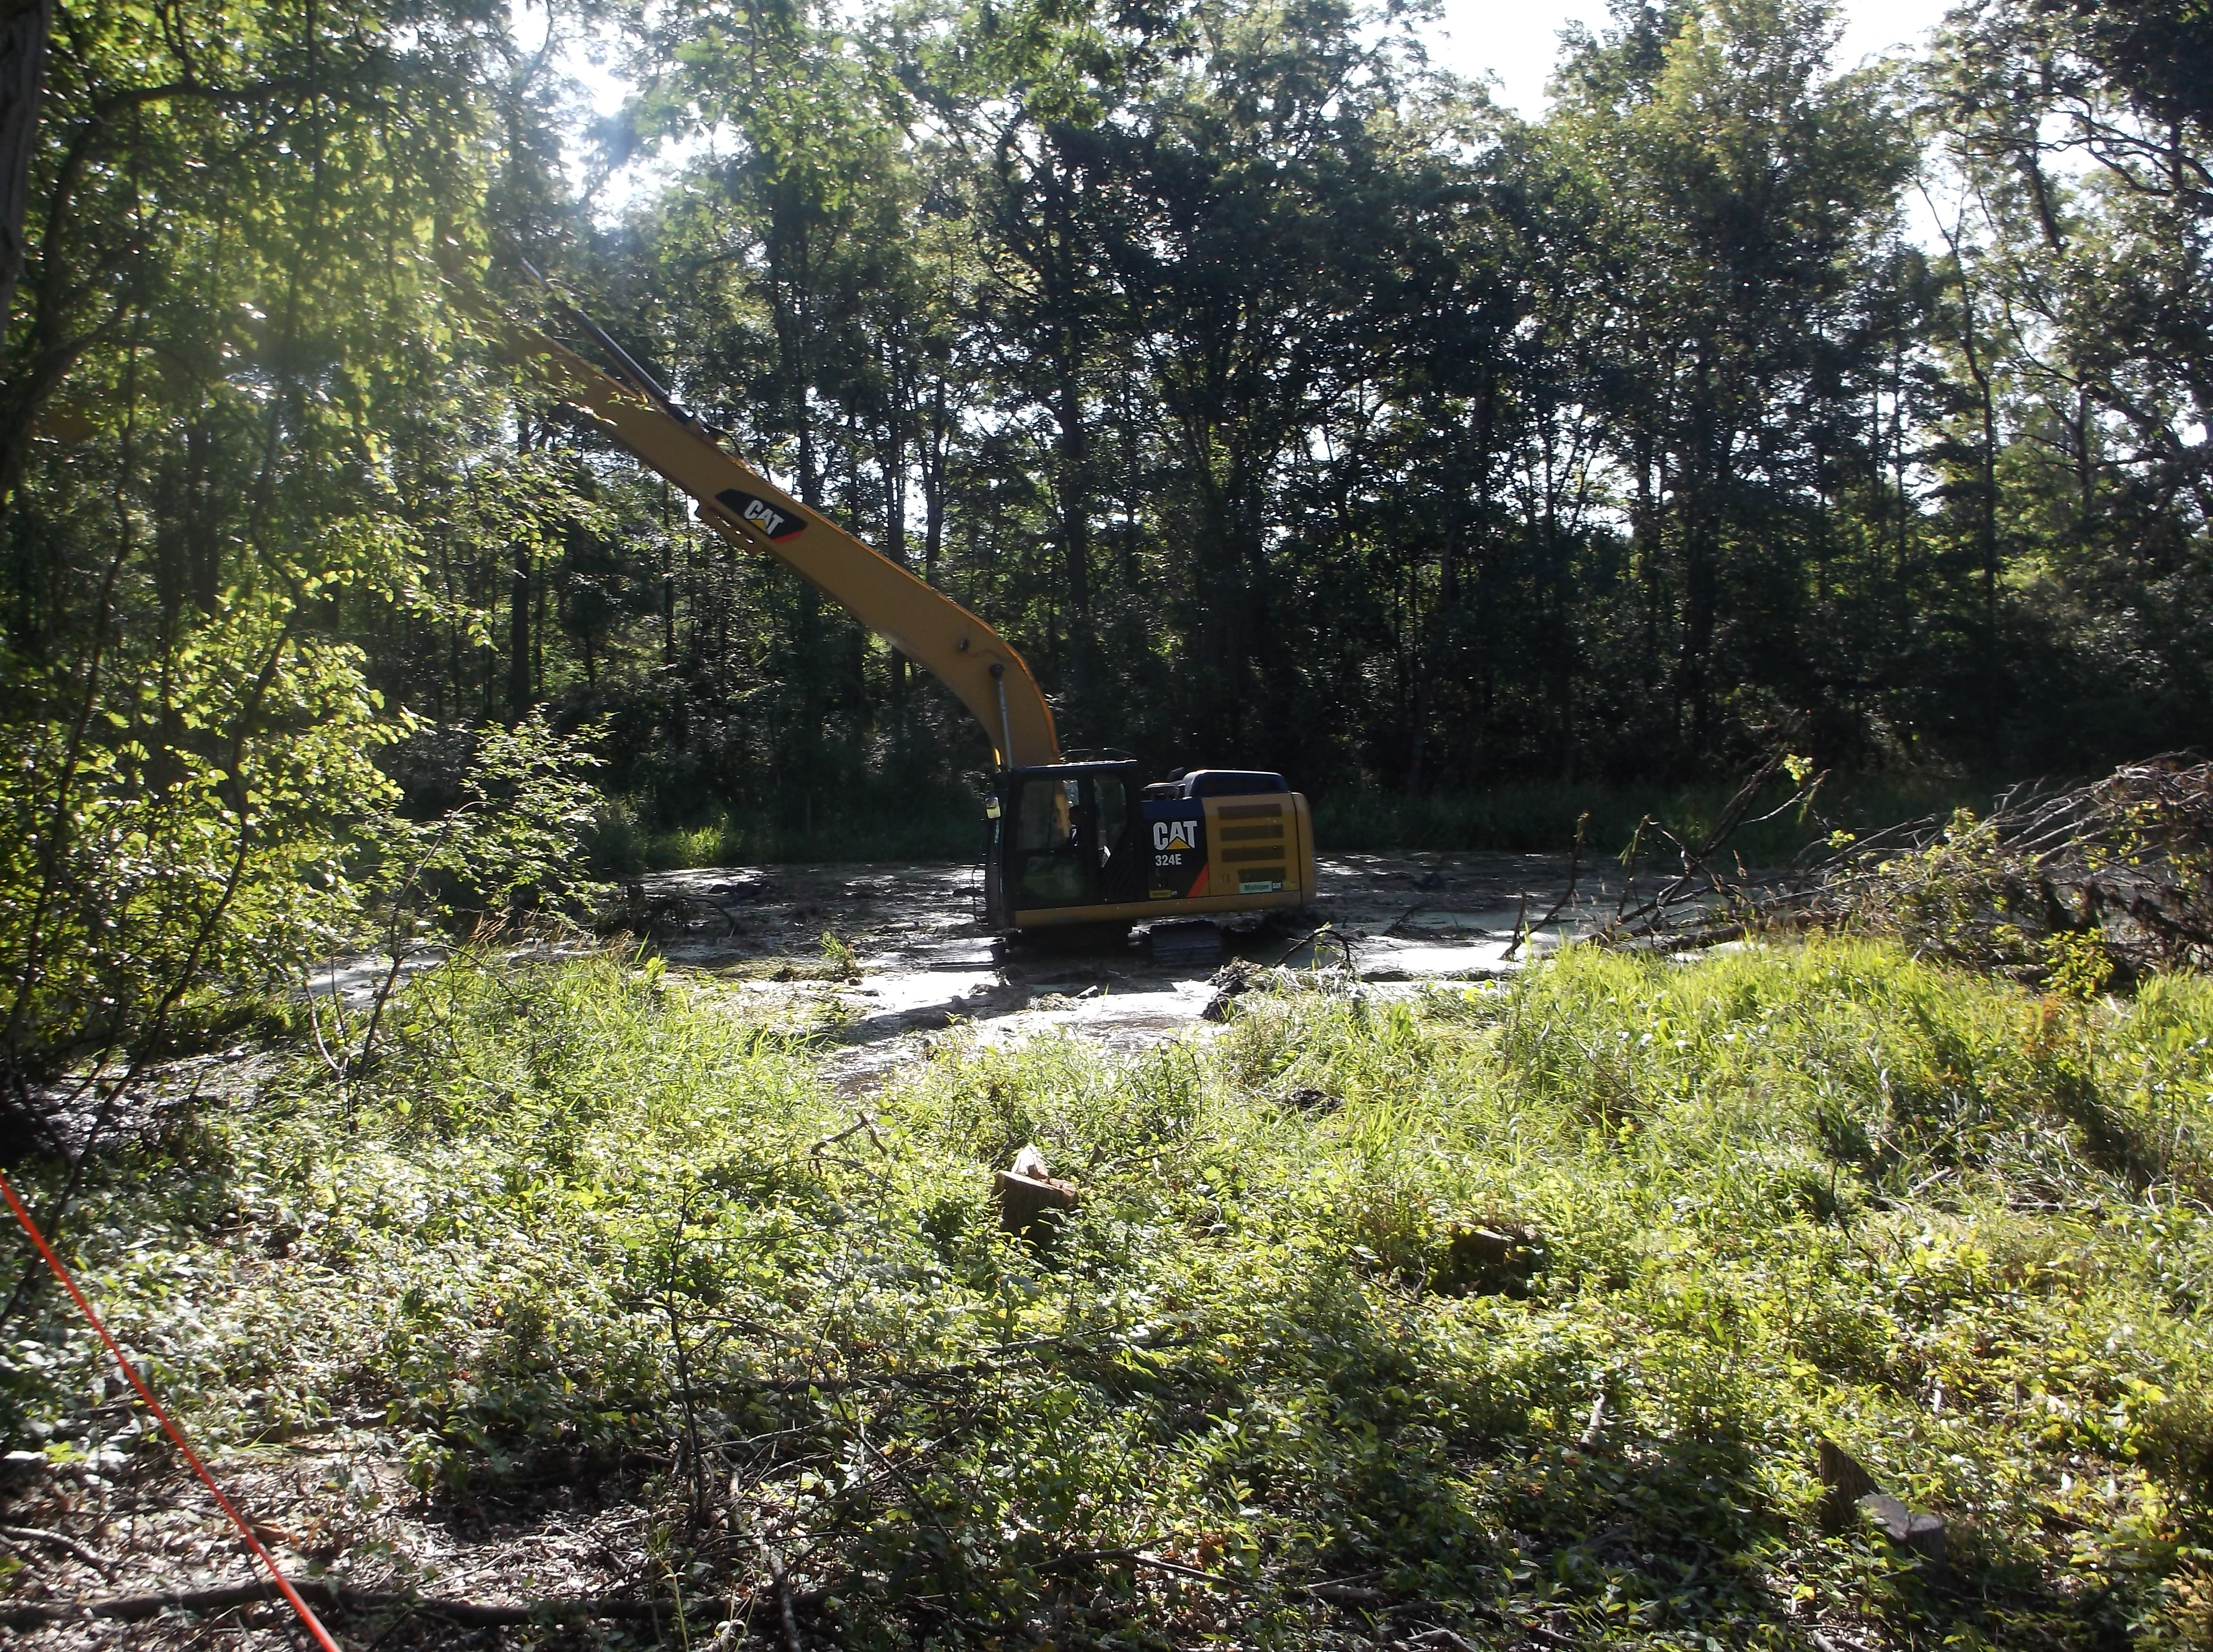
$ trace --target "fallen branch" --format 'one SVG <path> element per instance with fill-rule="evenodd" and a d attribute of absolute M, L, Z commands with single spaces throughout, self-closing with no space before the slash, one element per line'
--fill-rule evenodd
<path fill-rule="evenodd" d="M 1354 972 L 1353 948 L 1350 937 L 1335 930 L 1332 923 L 1326 922 L 1295 940 L 1280 954 L 1272 967 L 1282 968 L 1294 954 L 1310 942 L 1316 943 L 1316 962 L 1314 967 L 1318 968 L 1321 943 L 1333 944 L 1341 949 L 1345 970 Z M 1423 908 L 1418 903 L 1403 914 L 1399 923 Z"/>
<path fill-rule="evenodd" d="M 1131 1546 L 1066 1551 L 1045 1562 L 1039 1570 L 1050 1570 L 1088 1562 L 1107 1561 L 1150 1568 L 1204 1582 L 1233 1591 L 1248 1590 L 1253 1586 L 1247 1582 L 1198 1568 L 1153 1553 L 1149 1549 Z"/>
<path fill-rule="evenodd" d="M 804 1652 L 804 1643 L 798 1627 L 795 1604 L 785 1567 L 777 1551 L 762 1538 L 756 1534 L 755 1542 L 771 1578 L 778 1607 L 783 1638 L 788 1652 Z"/>
<path fill-rule="evenodd" d="M 2106 972 L 2124 986 L 2157 971 L 2213 968 L 2213 764 L 2184 753 L 2125 765 L 2090 783 L 2056 790 L 2041 783 L 2019 786 L 2001 796 L 1980 819 L 1967 811 L 1899 824 L 1856 839 L 1840 836 L 1793 878 L 1737 903 L 1756 926 L 1767 929 L 1829 929 L 1891 936 L 1923 954 L 2031 982 L 2044 982 L 2073 959 L 2077 988 L 2100 986 Z"/>
<path fill-rule="evenodd" d="M 1136 1564 L 1206 1582 L 1222 1588 L 1235 1591 L 1247 1588 L 1250 1586 L 1239 1580 L 1148 1552 L 1136 1551 L 1128 1557 Z"/>
<path fill-rule="evenodd" d="M 1582 856 L 1586 848 L 1590 814 L 1586 810 L 1578 818 L 1565 891 L 1550 910 L 1532 926 L 1526 926 L 1521 919 L 1526 916 L 1526 893 L 1523 897 L 1525 905 L 1521 913 L 1518 914 L 1515 937 L 1501 957 L 1512 959 L 1535 930 L 1540 930 L 1551 925 L 1568 906 L 1576 894 Z"/>
<path fill-rule="evenodd" d="M 653 1619 L 661 1610 L 653 1601 L 578 1596 L 552 1598 L 518 1606 L 357 1589 L 321 1579 L 296 1580 L 295 1589 L 317 1609 L 360 1613 L 399 1610 L 471 1626 L 513 1626 L 556 1618 Z M 17 1630 L 90 1618 L 137 1623 L 172 1611 L 208 1614 L 276 1601 L 276 1593 L 266 1583 L 253 1582 L 206 1589 L 150 1592 L 82 1602 L 47 1602 L 14 1607 L 0 1612 L 0 1625 Z"/>
<path fill-rule="evenodd" d="M 1387 1603 L 1391 1598 L 1385 1590 L 1368 1586 L 1343 1582 L 1319 1582 L 1298 1587 L 1297 1592 L 1335 1605 L 1369 1607 L 1381 1606 Z"/>
<path fill-rule="evenodd" d="M 810 1149 L 811 1155 L 818 1160 L 823 1157 L 826 1149 L 841 1143 L 865 1131 L 870 1143 L 881 1155 L 887 1151 L 871 1119 L 863 1112 L 857 1114 L 857 1122 L 842 1131 L 825 1137 L 815 1143 Z M 844 1163 L 857 1165 L 858 1161 L 839 1160 Z"/>
<path fill-rule="evenodd" d="M 30 1527 L 5 1525 L 0 1527 L 0 1537 L 19 1543 L 39 1543 L 62 1551 L 106 1575 L 112 1576 L 118 1564 L 117 1561 L 60 1533 Z"/>
<path fill-rule="evenodd" d="M 1658 936 L 1668 927 L 1670 911 L 1675 906 L 1703 899 L 1693 888 L 1710 860 L 1742 825 L 1762 823 L 1793 808 L 1808 808 L 1826 774 L 1799 785 L 1790 798 L 1755 821 L 1747 822 L 1751 806 L 1764 786 L 1790 760 L 1786 745 L 1778 745 L 1743 784 L 1704 838 L 1693 847 L 1647 819 L 1641 822 L 1626 856 L 1631 873 L 1614 918 L 1591 938 L 1600 945 L 1621 945 Z M 1636 859 L 1647 824 L 1675 846 L 1681 858 L 1682 872 L 1657 893 L 1632 911 L 1627 909 L 1630 887 L 1634 884 Z M 1728 894 L 1718 879 L 1710 879 L 1718 894 Z"/>

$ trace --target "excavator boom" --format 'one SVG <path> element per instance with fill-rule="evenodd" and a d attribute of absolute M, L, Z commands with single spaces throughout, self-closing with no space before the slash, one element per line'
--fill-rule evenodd
<path fill-rule="evenodd" d="M 1052 709 L 1020 655 L 996 631 L 953 600 L 767 481 L 696 425 L 667 409 L 650 381 L 628 386 L 551 338 L 509 324 L 504 330 L 516 355 L 542 358 L 557 371 L 567 399 L 594 417 L 614 440 L 695 501 L 700 518 L 735 546 L 779 560 L 950 688 L 986 732 L 1001 769 L 1057 763 L 1061 754 Z"/>

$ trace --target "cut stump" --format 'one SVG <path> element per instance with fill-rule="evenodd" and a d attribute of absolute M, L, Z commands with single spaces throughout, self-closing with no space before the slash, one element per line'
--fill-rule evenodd
<path fill-rule="evenodd" d="M 1946 1527 L 1942 1516 L 1910 1509 L 1902 1500 L 1884 1491 L 1861 1463 L 1832 1441 L 1823 1436 L 1818 1442 L 1818 1472 L 1826 1489 L 1821 1508 L 1823 1525 L 1833 1533 L 1846 1530 L 1856 1518 L 1870 1519 L 1894 1541 L 1917 1552 L 1933 1564 L 1942 1564 L 1945 1558 Z"/>
<path fill-rule="evenodd" d="M 1032 1239 L 1044 1235 L 1057 1219 L 1057 1214 L 1075 1209 L 1081 1195 L 1075 1184 L 1045 1176 L 1001 1171 L 995 1177 L 1003 1230 Z"/>
<path fill-rule="evenodd" d="M 1826 1490 L 1820 1508 L 1824 1528 L 1838 1533 L 1850 1527 L 1858 1500 L 1881 1490 L 1863 1466 L 1837 1443 L 1823 1436 L 1818 1440 L 1817 1471 Z"/>
<path fill-rule="evenodd" d="M 1884 1530 L 1892 1539 L 1919 1553 L 1933 1563 L 1942 1563 L 1945 1555 L 1945 1523 L 1940 1515 L 1910 1509 L 1902 1501 L 1888 1494 L 1875 1493 L 1858 1499 L 1858 1508 Z"/>
<path fill-rule="evenodd" d="M 1432 1279 L 1432 1289 L 1442 1295 L 1498 1295 L 1527 1297 L 1545 1260 L 1545 1241 L 1539 1230 L 1525 1224 L 1495 1222 L 1478 1226 L 1458 1226 L 1451 1229 L 1444 1255 Z"/>

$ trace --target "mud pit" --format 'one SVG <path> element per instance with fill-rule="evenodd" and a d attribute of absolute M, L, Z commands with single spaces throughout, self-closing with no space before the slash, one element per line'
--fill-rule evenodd
<path fill-rule="evenodd" d="M 976 869 L 941 864 L 879 863 L 689 870 L 638 879 L 628 892 L 636 927 L 655 934 L 669 964 L 711 975 L 828 1033 L 827 1065 L 842 1089 L 862 1094 L 926 1052 L 928 1036 L 965 1022 L 982 1042 L 1016 1042 L 1047 1031 L 1066 1031 L 1123 1052 L 1208 1026 L 1201 1013 L 1215 994 L 1209 979 L 1226 960 L 1158 965 L 1141 945 L 1001 944 L 983 929 Z M 1510 957 L 1516 925 L 1545 916 L 1566 893 L 1570 867 L 1565 856 L 1460 855 L 1325 856 L 1319 864 L 1320 897 L 1312 912 L 1226 936 L 1225 956 L 1305 966 L 1315 949 L 1298 941 L 1320 923 L 1347 940 L 1363 991 L 1383 998 L 1409 996 L 1427 986 L 1494 979 L 1615 907 L 1621 869 L 1582 867 L 1572 905 Z M 828 933 L 853 951 L 858 976 L 840 980 L 820 938 Z"/>

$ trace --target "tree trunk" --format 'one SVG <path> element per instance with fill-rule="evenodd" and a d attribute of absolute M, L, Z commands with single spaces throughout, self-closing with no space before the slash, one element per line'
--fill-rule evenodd
<path fill-rule="evenodd" d="M 939 374 L 933 387 L 930 417 L 923 454 L 923 477 L 924 491 L 924 549 L 923 578 L 933 586 L 936 583 L 938 565 L 942 546 L 946 498 L 946 454 L 950 427 L 945 377 Z"/>
<path fill-rule="evenodd" d="M 52 0 L 0 0 L 0 338 L 4 338 L 15 290 L 24 269 L 27 250 L 26 236 L 29 168 L 35 143 L 48 38 L 52 23 Z"/>
<path fill-rule="evenodd" d="M 1081 701 L 1088 688 L 1092 639 L 1091 552 L 1089 533 L 1090 453 L 1082 376 L 1087 347 L 1087 331 L 1080 308 L 1084 285 L 1066 174 L 1055 161 L 1049 161 L 1045 205 L 1047 223 L 1039 239 L 1037 261 L 1052 332 L 1054 359 L 1053 408 L 1058 424 L 1055 485 L 1063 543 L 1063 578 L 1069 619 L 1069 657 L 1063 688 L 1071 701 Z"/>
<path fill-rule="evenodd" d="M 512 720 L 519 721 L 527 716 L 533 704 L 533 628 L 532 624 L 533 558 L 528 542 L 519 540 L 512 546 L 509 575 L 509 697 Z"/>
<path fill-rule="evenodd" d="M 1082 698 L 1088 686 L 1092 633 L 1088 484 L 1089 454 L 1082 393 L 1074 361 L 1064 357 L 1058 388 L 1059 501 L 1062 520 L 1065 595 L 1070 614 L 1070 654 L 1065 690 L 1071 698 Z M 1076 346 L 1070 343 L 1065 346 L 1071 357 Z"/>

